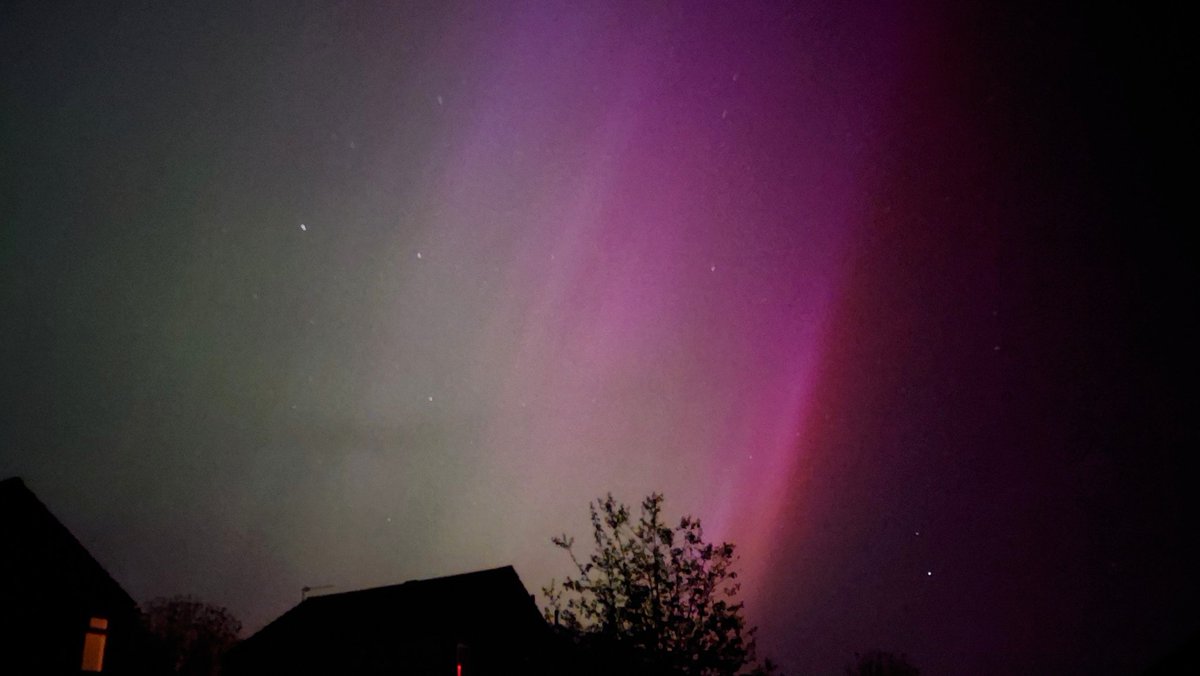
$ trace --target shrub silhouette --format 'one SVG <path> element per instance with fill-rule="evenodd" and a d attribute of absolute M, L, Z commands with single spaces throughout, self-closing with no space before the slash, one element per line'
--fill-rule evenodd
<path fill-rule="evenodd" d="M 761 666 L 756 662 L 755 629 L 746 627 L 742 603 L 736 600 L 739 589 L 734 544 L 705 542 L 700 520 L 686 515 L 674 528 L 666 526 L 662 515 L 663 495 L 655 493 L 642 500 L 640 516 L 633 520 L 629 508 L 610 495 L 589 504 L 595 551 L 582 562 L 574 552 L 574 539 L 564 534 L 551 540 L 569 554 L 578 574 L 542 589 L 550 604 L 545 610 L 546 619 L 592 649 L 625 656 L 645 672 L 713 676 L 772 672 L 775 668 L 768 659 Z"/>

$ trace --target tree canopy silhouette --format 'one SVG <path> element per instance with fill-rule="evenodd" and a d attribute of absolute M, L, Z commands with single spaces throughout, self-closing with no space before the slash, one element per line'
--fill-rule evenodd
<path fill-rule="evenodd" d="M 673 529 L 665 524 L 662 513 L 663 495 L 655 493 L 642 500 L 640 516 L 633 520 L 628 507 L 618 502 L 610 495 L 589 504 L 595 551 L 581 562 L 574 549 L 574 538 L 564 535 L 552 538 L 554 544 L 568 553 L 578 573 L 558 583 L 553 580 L 543 591 L 548 600 L 546 619 L 591 647 L 629 656 L 650 673 L 720 676 L 769 673 L 775 669 L 768 659 L 761 665 L 756 662 L 755 628 L 745 626 L 743 603 L 735 600 L 740 589 L 733 543 L 705 543 L 700 519 L 685 515 Z"/>
<path fill-rule="evenodd" d="M 144 624 L 156 641 L 159 660 L 170 673 L 194 676 L 211 676 L 220 673 L 220 659 L 238 640 L 241 624 L 226 608 L 206 603 L 192 596 L 158 597 L 147 603 L 143 615 Z"/>
<path fill-rule="evenodd" d="M 860 655 L 856 653 L 857 663 L 846 667 L 846 676 L 919 676 L 920 670 L 909 662 L 906 656 L 880 651 L 872 651 Z"/>

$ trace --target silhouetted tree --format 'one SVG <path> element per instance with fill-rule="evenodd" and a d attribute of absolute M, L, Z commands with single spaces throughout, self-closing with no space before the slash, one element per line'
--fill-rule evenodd
<path fill-rule="evenodd" d="M 846 676 L 919 676 L 920 670 L 909 662 L 904 654 L 898 655 L 881 651 L 873 651 L 860 655 L 856 653 L 857 663 L 846 667 Z"/>
<path fill-rule="evenodd" d="M 147 603 L 143 615 L 145 626 L 156 642 L 160 661 L 170 673 L 192 676 L 214 676 L 220 673 L 221 658 L 238 640 L 241 624 L 226 608 L 212 605 L 190 596 L 158 597 Z"/>
<path fill-rule="evenodd" d="M 547 620 L 576 636 L 582 643 L 611 653 L 630 656 L 651 673 L 721 676 L 774 672 L 769 659 L 761 665 L 756 663 L 754 628 L 746 628 L 742 603 L 734 600 L 739 591 L 733 543 L 705 543 L 700 520 L 687 515 L 673 529 L 665 524 L 662 515 L 663 495 L 653 493 L 642 502 L 640 517 L 632 521 L 629 508 L 609 496 L 589 504 L 595 551 L 581 562 L 573 549 L 574 539 L 564 534 L 551 540 L 569 554 L 578 574 L 543 589 L 549 603 L 545 611 Z"/>

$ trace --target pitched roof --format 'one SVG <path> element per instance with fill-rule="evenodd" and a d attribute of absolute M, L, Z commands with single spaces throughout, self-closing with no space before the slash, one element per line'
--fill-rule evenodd
<path fill-rule="evenodd" d="M 497 626 L 544 627 L 544 620 L 513 567 L 506 566 L 497 568 L 438 578 L 410 581 L 395 585 L 309 597 L 256 634 L 265 638 L 284 633 L 322 634 L 340 633 L 363 626 L 385 626 L 391 629 L 454 631 L 465 635 L 481 631 L 494 632 Z"/>
<path fill-rule="evenodd" d="M 0 542 L 8 553 L 0 559 L 0 579 L 14 582 L 28 593 L 37 595 L 42 604 L 58 596 L 101 603 L 107 606 L 123 606 L 133 612 L 137 604 L 75 537 L 26 486 L 18 476 L 0 481 Z"/>
<path fill-rule="evenodd" d="M 534 647 L 544 645 L 551 634 L 534 601 L 511 566 L 463 574 L 308 598 L 234 648 L 225 662 L 231 673 L 260 673 L 264 670 L 332 670 L 359 674 L 391 673 L 411 671 L 439 673 L 444 666 L 452 670 L 456 644 L 470 646 L 477 658 L 490 664 L 489 673 L 542 673 L 533 667 Z"/>

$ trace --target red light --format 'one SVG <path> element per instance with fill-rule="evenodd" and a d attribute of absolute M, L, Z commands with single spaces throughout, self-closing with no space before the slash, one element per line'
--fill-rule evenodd
<path fill-rule="evenodd" d="M 460 662 L 456 667 L 456 676 L 462 676 L 462 665 Z"/>

